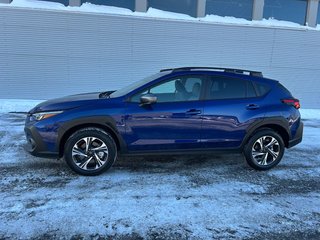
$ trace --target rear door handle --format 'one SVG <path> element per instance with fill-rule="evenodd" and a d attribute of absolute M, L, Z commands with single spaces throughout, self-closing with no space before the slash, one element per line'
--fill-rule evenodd
<path fill-rule="evenodd" d="M 259 108 L 259 105 L 255 104 L 248 104 L 246 107 L 246 109 L 250 110 L 254 110 Z"/>
<path fill-rule="evenodd" d="M 189 115 L 197 115 L 201 114 L 201 110 L 195 109 L 191 109 L 187 111 L 186 114 Z"/>

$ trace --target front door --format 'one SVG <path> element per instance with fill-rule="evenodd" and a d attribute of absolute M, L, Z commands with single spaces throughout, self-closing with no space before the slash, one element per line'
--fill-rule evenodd
<path fill-rule="evenodd" d="M 181 151 L 185 150 L 201 148 L 201 131 L 203 107 L 202 102 L 199 101 L 203 84 L 203 80 L 201 76 L 179 76 L 168 80 L 164 80 L 159 84 L 147 88 L 132 96 L 127 104 L 127 113 L 125 118 L 126 130 L 126 135 L 125 139 L 127 143 L 129 152 L 150 151 L 177 150 Z M 153 94 L 158 98 L 155 104 L 140 106 L 140 97 L 145 94 Z"/>

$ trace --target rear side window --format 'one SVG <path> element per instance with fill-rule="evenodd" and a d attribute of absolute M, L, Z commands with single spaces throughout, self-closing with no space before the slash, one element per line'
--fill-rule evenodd
<path fill-rule="evenodd" d="M 240 99 L 245 98 L 256 97 L 256 92 L 251 82 L 249 81 L 244 80 L 235 78 L 231 78 L 222 76 L 217 77 L 215 76 L 210 79 L 208 91 L 206 95 L 206 99 L 214 100 L 223 99 Z"/>
<path fill-rule="evenodd" d="M 263 96 L 267 94 L 270 90 L 271 89 L 269 85 L 261 83 L 254 83 L 255 85 L 258 96 Z"/>

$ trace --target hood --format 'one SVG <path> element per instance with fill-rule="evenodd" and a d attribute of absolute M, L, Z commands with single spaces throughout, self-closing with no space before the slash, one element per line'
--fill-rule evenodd
<path fill-rule="evenodd" d="M 60 98 L 58 98 L 46 101 L 39 104 L 37 106 L 30 110 L 30 114 L 37 112 L 52 111 L 65 110 L 79 107 L 83 105 L 87 105 L 92 103 L 93 99 L 94 100 L 100 99 L 99 98 L 100 93 L 96 92 L 97 93 L 89 93 L 73 95 Z"/>

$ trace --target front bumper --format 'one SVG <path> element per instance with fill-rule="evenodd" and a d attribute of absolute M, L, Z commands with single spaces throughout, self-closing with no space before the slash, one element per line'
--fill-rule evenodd
<path fill-rule="evenodd" d="M 294 139 L 289 140 L 288 144 L 288 148 L 290 148 L 298 144 L 302 141 L 303 133 L 303 124 L 301 121 L 300 124 L 298 128 L 295 136 Z"/>
<path fill-rule="evenodd" d="M 27 142 L 25 143 L 24 148 L 27 152 L 34 156 L 38 157 L 53 158 L 58 158 L 59 156 L 58 152 L 53 152 L 48 150 L 45 143 L 44 143 L 42 138 L 35 127 L 33 126 L 26 126 L 24 130 L 25 132 Z"/>

